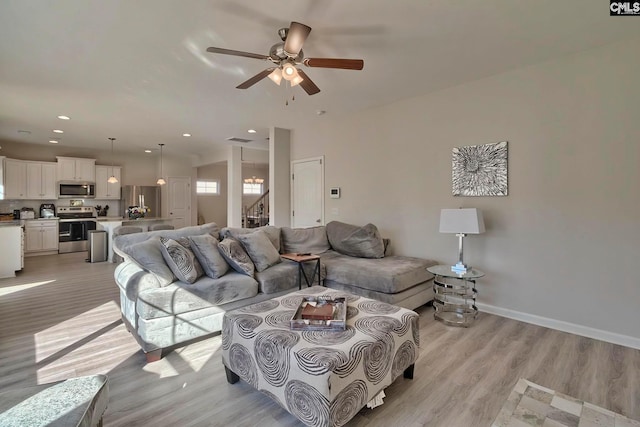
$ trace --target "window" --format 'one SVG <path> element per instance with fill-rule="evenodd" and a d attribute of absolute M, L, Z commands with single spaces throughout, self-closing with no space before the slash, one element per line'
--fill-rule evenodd
<path fill-rule="evenodd" d="M 247 182 L 243 183 L 243 194 L 248 195 L 246 194 L 253 195 L 261 195 L 262 193 L 263 184 L 261 183 L 245 183 Z"/>
<path fill-rule="evenodd" d="M 198 195 L 219 195 L 220 191 L 219 180 L 197 180 L 196 191 Z"/>

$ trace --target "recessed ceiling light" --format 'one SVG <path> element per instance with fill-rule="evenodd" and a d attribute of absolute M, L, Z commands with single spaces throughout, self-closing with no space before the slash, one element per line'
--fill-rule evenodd
<path fill-rule="evenodd" d="M 60 115 L 56 117 L 60 118 L 58 119 L 65 120 L 70 120 L 70 117 L 64 115 Z"/>
<path fill-rule="evenodd" d="M 50 143 L 54 144 L 58 144 L 60 142 L 56 140 L 49 140 Z"/>
<path fill-rule="evenodd" d="M 63 130 L 55 129 L 52 131 L 55 133 L 64 133 L 64 132 Z"/>
<path fill-rule="evenodd" d="M 255 134 L 256 132 L 257 131 L 253 129 L 249 129 L 248 132 L 249 133 Z"/>
<path fill-rule="evenodd" d="M 185 137 L 189 137 L 192 135 L 189 133 L 183 133 L 183 136 Z"/>
<path fill-rule="evenodd" d="M 144 150 L 145 153 L 150 153 L 153 151 L 149 150 Z"/>

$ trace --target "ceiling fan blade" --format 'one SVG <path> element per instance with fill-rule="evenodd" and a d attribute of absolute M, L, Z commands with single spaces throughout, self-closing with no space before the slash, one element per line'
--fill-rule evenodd
<path fill-rule="evenodd" d="M 272 72 L 275 70 L 275 67 L 271 67 L 273 68 L 268 68 L 262 71 L 236 87 L 236 88 L 241 89 L 246 89 L 250 87 L 266 77 Z"/>
<path fill-rule="evenodd" d="M 241 51 L 227 49 L 214 47 L 207 48 L 207 52 L 237 56 L 246 57 L 265 60 L 269 59 L 270 56 L 257 54 Z"/>
<path fill-rule="evenodd" d="M 299 85 L 309 94 L 307 95 L 313 95 L 319 92 L 320 92 L 320 90 L 315 84 L 302 70 L 298 70 L 299 75 L 304 79 Z"/>
<path fill-rule="evenodd" d="M 305 25 L 297 22 L 291 22 L 287 35 L 284 46 L 284 50 L 288 55 L 292 57 L 296 57 L 299 53 L 306 39 L 311 31 L 311 27 Z"/>
<path fill-rule="evenodd" d="M 362 70 L 364 66 L 364 61 L 361 59 L 348 59 L 326 58 L 304 58 L 304 64 L 309 67 L 334 68 L 339 69 L 358 70 Z"/>

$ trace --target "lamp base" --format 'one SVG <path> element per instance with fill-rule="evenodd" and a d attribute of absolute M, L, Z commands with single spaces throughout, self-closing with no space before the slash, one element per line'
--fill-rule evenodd
<path fill-rule="evenodd" d="M 464 264 L 459 262 L 456 265 L 452 266 L 451 267 L 451 271 L 459 274 L 463 274 L 467 272 L 468 271 L 468 267 Z"/>

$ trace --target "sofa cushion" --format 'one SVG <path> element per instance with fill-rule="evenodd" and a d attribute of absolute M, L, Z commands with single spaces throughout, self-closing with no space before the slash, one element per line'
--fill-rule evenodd
<path fill-rule="evenodd" d="M 221 254 L 218 248 L 218 240 L 214 237 L 208 234 L 203 235 L 193 236 L 188 237 L 191 244 L 191 248 L 199 261 L 206 275 L 211 278 L 216 279 L 227 273 L 229 269 L 229 265 Z"/>
<path fill-rule="evenodd" d="M 330 246 L 325 227 L 319 225 L 318 227 L 300 228 L 281 227 L 281 240 L 283 253 L 304 253 L 319 254 L 325 252 L 330 249 Z"/>
<path fill-rule="evenodd" d="M 179 238 L 175 240 L 163 237 L 160 237 L 162 255 L 165 261 L 175 276 L 180 280 L 189 283 L 193 283 L 204 274 L 203 270 L 200 263 L 191 249 L 189 239 L 185 237 Z"/>
<path fill-rule="evenodd" d="M 124 257 L 131 259 L 143 269 L 152 273 L 156 276 L 161 286 L 165 286 L 176 280 L 176 278 L 164 260 L 161 250 L 160 236 L 173 239 L 194 235 L 211 234 L 217 236 L 220 228 L 214 223 L 203 224 L 205 225 L 186 227 L 174 230 L 165 230 L 137 233 L 115 236 L 113 242 L 114 251 Z"/>
<path fill-rule="evenodd" d="M 327 265 L 327 279 L 336 282 L 355 286 L 369 290 L 391 294 L 403 291 L 415 285 L 431 279 L 433 275 L 426 270 L 427 267 L 437 264 L 435 261 L 417 258 L 401 256 L 391 256 L 379 259 L 360 258 L 343 255 L 335 251 L 329 251 L 321 255 L 321 262 Z"/>
<path fill-rule="evenodd" d="M 177 279 L 166 263 L 162 254 L 160 236 L 155 237 L 135 243 L 129 246 L 127 253 L 132 260 L 142 268 L 150 272 L 155 275 L 161 286 L 166 286 Z"/>
<path fill-rule="evenodd" d="M 279 251 L 281 250 L 281 239 L 280 234 L 281 230 L 279 227 L 271 226 L 261 226 L 263 227 L 251 228 L 246 228 L 224 227 L 220 232 L 221 238 L 232 237 L 237 239 L 239 235 L 244 234 L 255 232 L 261 230 L 265 232 L 269 238 L 274 247 Z"/>
<path fill-rule="evenodd" d="M 232 268 L 238 272 L 253 277 L 255 272 L 255 267 L 251 259 L 246 252 L 240 242 L 233 238 L 227 237 L 217 244 L 220 252 Z"/>
<path fill-rule="evenodd" d="M 258 283 L 252 278 L 236 272 L 231 272 L 218 279 L 212 279 L 206 276 L 201 278 L 193 284 L 177 281 L 165 287 L 148 290 L 140 293 L 137 300 L 136 311 L 141 318 L 150 319 L 176 315 L 252 297 L 258 294 Z"/>
<path fill-rule="evenodd" d="M 237 238 L 241 243 L 255 266 L 257 272 L 261 272 L 270 267 L 281 262 L 280 256 L 278 250 L 274 247 L 265 231 L 259 230 L 255 232 L 237 235 Z"/>
<path fill-rule="evenodd" d="M 370 223 L 361 227 L 336 221 L 332 221 L 326 225 L 327 237 L 333 249 L 343 254 L 354 257 L 371 258 L 384 258 L 385 246 L 383 240 L 376 226 Z"/>
<path fill-rule="evenodd" d="M 261 272 L 257 272 L 255 277 L 259 284 L 260 292 L 267 294 L 271 294 L 290 289 L 298 289 L 298 266 L 296 262 L 286 260 Z M 309 279 L 314 278 L 314 282 L 317 286 L 317 276 L 313 276 L 317 262 L 307 262 L 302 264 L 305 272 Z M 325 266 L 321 263 L 320 269 L 321 279 L 325 279 L 326 273 Z M 303 287 L 307 287 L 303 277 L 301 281 Z"/>

